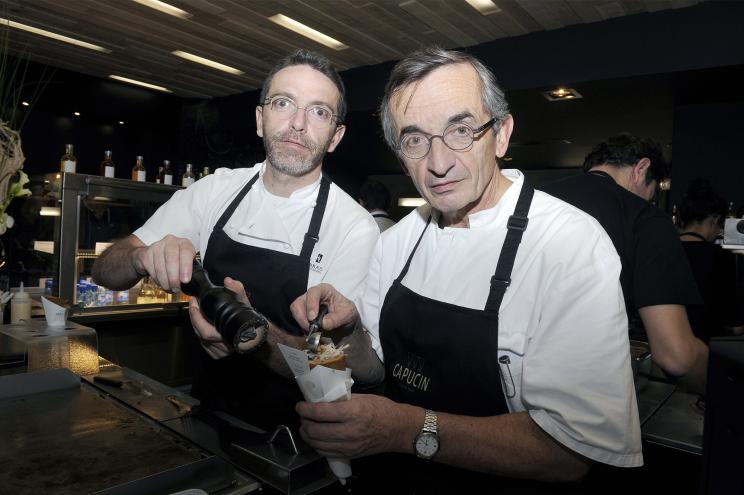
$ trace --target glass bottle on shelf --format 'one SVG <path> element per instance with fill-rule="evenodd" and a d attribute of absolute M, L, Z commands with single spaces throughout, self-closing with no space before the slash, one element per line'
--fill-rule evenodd
<path fill-rule="evenodd" d="M 204 166 L 202 171 L 199 177 L 199 179 L 200 179 L 209 175 L 210 173 L 210 169 L 208 166 Z"/>
<path fill-rule="evenodd" d="M 188 187 L 195 182 L 195 176 L 193 172 L 193 168 L 192 164 L 186 164 L 186 170 L 182 177 L 181 185 L 184 187 Z"/>
<path fill-rule="evenodd" d="M 734 202 L 732 201 L 728 203 L 728 208 L 726 218 L 734 218 L 736 217 L 735 210 Z"/>
<path fill-rule="evenodd" d="M 143 164 L 143 156 L 136 156 L 136 163 L 132 170 L 132 180 L 136 181 L 145 182 L 146 178 L 146 172 L 145 168 Z"/>
<path fill-rule="evenodd" d="M 112 160 L 112 152 L 108 150 L 104 152 L 104 159 L 100 165 L 100 175 L 104 177 L 113 178 L 115 177 L 115 165 Z"/>
<path fill-rule="evenodd" d="M 173 174 L 169 160 L 164 160 L 164 171 L 163 182 L 161 183 L 168 185 L 173 185 Z"/>
<path fill-rule="evenodd" d="M 65 152 L 62 156 L 60 160 L 60 171 L 68 173 L 75 173 L 77 160 L 73 153 L 73 144 L 65 144 Z"/>
<path fill-rule="evenodd" d="M 155 179 L 155 183 L 159 184 L 163 184 L 164 180 L 164 168 L 165 167 L 161 166 L 158 168 L 158 172 Z"/>
<path fill-rule="evenodd" d="M 673 225 L 678 228 L 679 226 L 679 222 L 677 206 L 675 203 L 672 208 L 672 215 L 671 217 Z"/>

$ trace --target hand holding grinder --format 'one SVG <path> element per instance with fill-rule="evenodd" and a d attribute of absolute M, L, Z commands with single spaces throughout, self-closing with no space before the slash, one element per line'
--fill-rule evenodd
<path fill-rule="evenodd" d="M 189 282 L 181 284 L 181 290 L 186 294 L 197 298 L 202 313 L 206 320 L 214 326 L 226 343 L 230 345 L 239 353 L 248 353 L 253 351 L 265 341 L 268 331 L 268 322 L 265 317 L 246 304 L 240 301 L 234 292 L 222 286 L 216 286 L 210 281 L 208 274 L 196 257 L 193 262 L 192 277 Z"/>

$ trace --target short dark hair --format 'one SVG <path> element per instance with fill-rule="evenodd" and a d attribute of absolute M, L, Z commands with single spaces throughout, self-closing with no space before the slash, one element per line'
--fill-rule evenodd
<path fill-rule="evenodd" d="M 470 64 L 478 75 L 481 83 L 481 91 L 483 104 L 497 122 L 493 127 L 494 131 L 498 129 L 502 120 L 509 115 L 508 103 L 505 98 L 504 92 L 499 85 L 493 72 L 475 57 L 464 52 L 446 50 L 436 47 L 429 47 L 412 53 L 396 64 L 391 73 L 384 93 L 380 108 L 380 118 L 386 143 L 393 149 L 397 149 L 398 140 L 390 105 L 393 96 L 404 87 L 423 79 L 435 70 L 441 67 L 454 64 Z"/>
<path fill-rule="evenodd" d="M 368 179 L 362 186 L 359 194 L 359 198 L 363 203 L 364 207 L 368 209 L 377 209 L 388 210 L 391 200 L 391 194 L 386 186 L 380 182 L 370 179 Z"/>
<path fill-rule="evenodd" d="M 727 205 L 725 199 L 718 194 L 707 179 L 701 178 L 696 178 L 690 184 L 686 193 L 681 202 L 678 214 L 682 228 L 691 224 L 703 222 L 707 218 L 713 216 L 719 216 L 722 220 L 727 212 Z"/>
<path fill-rule="evenodd" d="M 265 104 L 268 91 L 274 76 L 281 70 L 288 67 L 300 65 L 306 65 L 316 70 L 326 76 L 334 83 L 339 93 L 339 97 L 336 110 L 337 122 L 342 123 L 345 118 L 347 109 L 345 94 L 345 87 L 343 81 L 330 60 L 324 56 L 317 53 L 302 49 L 299 49 L 294 52 L 281 59 L 271 70 L 266 77 L 263 83 L 260 95 L 260 105 Z"/>
<path fill-rule="evenodd" d="M 595 166 L 604 165 L 610 165 L 618 167 L 633 166 L 643 158 L 647 158 L 651 161 L 646 178 L 646 184 L 650 184 L 654 180 L 660 182 L 668 175 L 668 166 L 663 156 L 660 145 L 655 141 L 649 138 L 643 138 L 627 133 L 623 133 L 611 137 L 599 144 L 586 156 L 582 169 L 587 172 Z"/>

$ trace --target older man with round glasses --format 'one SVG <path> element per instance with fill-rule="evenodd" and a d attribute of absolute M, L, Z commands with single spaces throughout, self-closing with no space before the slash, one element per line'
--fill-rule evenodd
<path fill-rule="evenodd" d="M 380 111 L 385 138 L 427 202 L 384 233 L 377 243 L 364 293 L 355 305 L 327 283 L 312 288 L 291 306 L 298 322 L 314 316 L 321 301 L 330 305 L 324 327 L 365 327 L 385 368 L 385 397 L 355 394 L 350 401 L 330 404 L 299 403 L 303 438 L 327 457 L 367 457 L 355 466 L 366 494 L 392 488 L 397 493 L 512 493 L 533 493 L 525 485 L 492 475 L 547 481 L 580 480 L 593 462 L 628 468 L 642 464 L 639 422 L 630 363 L 626 318 L 619 280 L 620 262 L 610 239 L 594 219 L 574 207 L 532 188 L 518 170 L 500 170 L 498 159 L 505 155 L 514 123 L 503 94 L 490 70 L 475 58 L 463 53 L 427 48 L 399 62 L 390 76 Z M 563 493 L 559 487 L 528 483 L 539 493 Z M 384 484 L 396 478 L 396 486 Z"/>
<path fill-rule="evenodd" d="M 263 138 L 267 160 L 250 168 L 220 169 L 186 189 L 177 192 L 140 229 L 105 252 L 94 264 L 94 279 L 110 288 L 127 289 L 143 276 L 152 276 L 163 288 L 178 291 L 180 283 L 190 280 L 194 253 L 199 250 L 212 282 L 223 283 L 269 319 L 270 327 L 263 346 L 260 340 L 246 345 L 258 350 L 250 354 L 240 354 L 205 320 L 194 298 L 189 307 L 192 323 L 205 351 L 204 373 L 195 382 L 191 392 L 208 408 L 226 411 L 267 430 L 278 424 L 296 425 L 298 421 L 293 405 L 302 397 L 277 347 L 278 342 L 305 349 L 303 331 L 290 314 L 289 305 L 310 286 L 325 282 L 333 284 L 350 299 L 359 295 L 367 272 L 368 263 L 379 232 L 372 216 L 322 174 L 323 157 L 337 147 L 344 134 L 345 94 L 341 78 L 325 57 L 301 49 L 279 62 L 266 77 L 255 112 L 258 135 Z M 382 374 L 366 335 L 357 331 L 341 339 L 364 353 L 349 352 L 347 360 L 354 369 L 356 382 L 379 382 Z M 377 374 L 363 374 L 366 367 L 360 359 L 371 356 Z"/>

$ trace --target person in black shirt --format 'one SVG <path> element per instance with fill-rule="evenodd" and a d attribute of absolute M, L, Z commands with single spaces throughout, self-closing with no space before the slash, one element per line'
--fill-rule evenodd
<path fill-rule="evenodd" d="M 368 178 L 361 187 L 358 200 L 361 206 L 368 210 L 375 220 L 381 233 L 397 223 L 392 220 L 388 212 L 391 200 L 391 196 L 390 192 L 386 186 L 380 182 Z"/>
<path fill-rule="evenodd" d="M 696 336 L 707 343 L 711 336 L 730 335 L 744 330 L 744 308 L 736 300 L 737 288 L 735 255 L 712 242 L 721 233 L 721 226 L 727 210 L 726 201 L 716 193 L 706 179 L 695 179 L 690 185 L 680 207 L 680 236 L 702 298 L 702 304 L 687 306 L 690 323 Z"/>
<path fill-rule="evenodd" d="M 585 173 L 542 186 L 544 191 L 575 206 L 596 218 L 611 238 L 622 261 L 621 283 L 631 324 L 631 338 L 641 338 L 645 335 L 633 322 L 639 319 L 651 348 L 654 360 L 667 374 L 678 377 L 686 376 L 690 385 L 698 389 L 704 389 L 707 363 L 707 348 L 692 332 L 684 306 L 701 302 L 687 258 L 670 219 L 657 208 L 649 203 L 658 184 L 666 175 L 666 166 L 659 146 L 651 140 L 625 134 L 612 137 L 595 147 L 586 157 L 583 168 Z"/>

